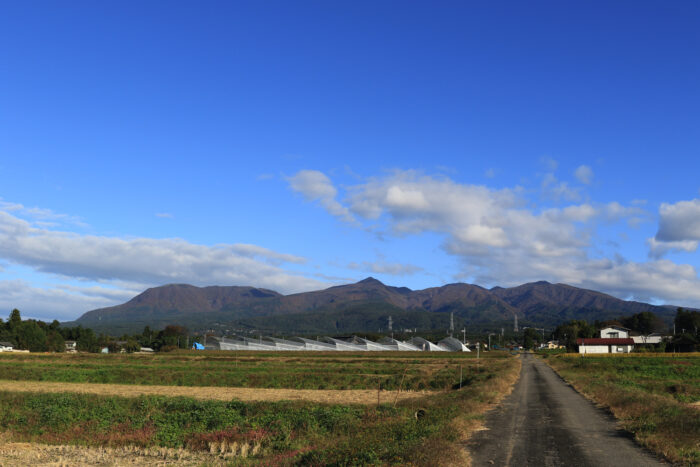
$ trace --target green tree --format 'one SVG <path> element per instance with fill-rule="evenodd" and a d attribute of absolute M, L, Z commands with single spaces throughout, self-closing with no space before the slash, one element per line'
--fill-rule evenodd
<path fill-rule="evenodd" d="M 132 338 L 129 338 L 124 346 L 125 351 L 129 353 L 136 352 L 140 350 L 141 346 L 139 343 L 135 338 L 131 337 Z"/>
<path fill-rule="evenodd" d="M 16 328 L 22 321 L 20 311 L 16 308 L 11 311 L 11 312 L 9 316 L 8 323 L 8 327 L 12 330 Z"/>
<path fill-rule="evenodd" d="M 27 320 L 22 322 L 14 327 L 18 348 L 28 350 L 32 352 L 43 352 L 47 351 L 47 337 L 45 332 L 41 328 L 35 320 Z"/>
<path fill-rule="evenodd" d="M 678 308 L 674 321 L 677 334 L 681 334 L 688 333 L 695 336 L 698 336 L 700 331 L 700 312 L 696 311 L 685 310 L 682 308 Z"/>
<path fill-rule="evenodd" d="M 535 329 L 531 328 L 524 329 L 522 344 L 524 349 L 531 349 L 535 347 L 536 343 L 541 340 L 541 335 Z"/>
<path fill-rule="evenodd" d="M 98 340 L 91 328 L 80 328 L 79 333 L 76 339 L 76 344 L 77 350 L 82 351 L 95 353 L 100 351 Z"/>
<path fill-rule="evenodd" d="M 647 335 L 654 332 L 664 330 L 664 322 L 652 312 L 642 312 L 626 317 L 620 318 L 620 321 L 623 326 L 640 333 L 640 334 Z"/>
<path fill-rule="evenodd" d="M 594 337 L 597 331 L 595 326 L 589 324 L 584 320 L 572 320 L 559 326 L 555 329 L 554 336 L 557 339 L 566 346 L 568 351 L 575 351 L 577 347 L 576 340 L 579 338 L 587 338 Z"/>
<path fill-rule="evenodd" d="M 60 333 L 55 330 L 50 330 L 47 334 L 46 341 L 46 345 L 47 351 L 52 352 L 65 352 L 65 341 Z"/>

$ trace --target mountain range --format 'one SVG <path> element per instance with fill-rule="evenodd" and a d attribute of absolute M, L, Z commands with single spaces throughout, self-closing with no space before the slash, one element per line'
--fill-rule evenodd
<path fill-rule="evenodd" d="M 456 329 L 466 327 L 472 331 L 495 330 L 501 327 L 512 329 L 516 315 L 521 326 L 552 328 L 561 323 L 573 319 L 598 320 L 603 321 L 647 311 L 655 314 L 667 323 L 672 321 L 677 307 L 622 300 L 600 292 L 541 281 L 508 288 L 496 287 L 488 289 L 472 284 L 458 283 L 419 290 L 390 286 L 370 277 L 356 283 L 331 287 L 323 290 L 286 295 L 268 289 L 237 286 L 218 286 L 200 287 L 184 284 L 172 284 L 148 289 L 124 304 L 89 311 L 75 321 L 63 325 L 79 325 L 114 334 L 140 331 L 146 325 L 156 329 L 171 324 L 183 325 L 192 330 L 217 329 L 222 331 L 241 330 L 282 333 L 341 333 L 386 331 L 389 315 L 395 330 L 418 328 L 425 331 L 447 329 L 453 312 Z"/>

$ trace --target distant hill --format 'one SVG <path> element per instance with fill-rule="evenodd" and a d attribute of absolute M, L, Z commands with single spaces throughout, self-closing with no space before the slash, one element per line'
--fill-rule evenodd
<path fill-rule="evenodd" d="M 449 313 L 454 313 L 456 327 L 468 326 L 471 330 L 495 329 L 499 327 L 511 327 L 515 315 L 522 325 L 551 328 L 569 319 L 605 320 L 650 310 L 668 323 L 675 315 L 675 308 L 621 300 L 606 294 L 562 284 L 536 282 L 509 288 L 495 287 L 489 290 L 475 285 L 459 283 L 419 290 L 388 286 L 371 277 L 356 283 L 331 287 L 323 290 L 287 295 L 283 295 L 271 290 L 252 287 L 226 286 L 199 287 L 183 284 L 173 284 L 149 289 L 121 305 L 89 311 L 68 325 L 79 325 L 113 333 L 141 331 L 146 324 L 157 329 L 169 324 L 182 324 L 193 330 L 210 328 L 229 329 L 247 329 L 281 333 L 330 333 L 375 332 L 387 326 L 388 316 L 392 316 L 394 329 L 417 328 L 424 330 L 445 329 L 449 324 Z"/>

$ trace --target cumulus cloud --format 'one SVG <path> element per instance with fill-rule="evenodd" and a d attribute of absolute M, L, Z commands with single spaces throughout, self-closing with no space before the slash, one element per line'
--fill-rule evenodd
<path fill-rule="evenodd" d="M 0 211 L 12 212 L 20 216 L 31 219 L 35 224 L 49 227 L 63 224 L 84 227 L 87 225 L 78 217 L 59 213 L 49 209 L 36 207 L 27 207 L 18 203 L 8 202 L 0 199 Z"/>
<path fill-rule="evenodd" d="M 131 291 L 92 286 L 84 288 L 72 286 L 59 285 L 55 287 L 41 288 L 33 286 L 23 280 L 0 280 L 0 310 L 6 311 L 9 316 L 9 311 L 15 308 L 20 310 L 24 318 L 31 318 L 43 320 L 49 322 L 55 320 L 64 321 L 76 319 L 84 312 L 93 309 L 109 306 L 126 301 L 136 295 Z"/>
<path fill-rule="evenodd" d="M 231 247 L 236 253 L 246 257 L 262 259 L 273 264 L 290 263 L 303 264 L 307 262 L 307 259 L 299 256 L 289 254 L 279 253 L 274 251 L 257 245 L 249 244 L 235 244 Z"/>
<path fill-rule="evenodd" d="M 351 262 L 348 266 L 349 269 L 358 270 L 379 274 L 384 274 L 396 276 L 406 276 L 415 274 L 424 270 L 423 268 L 410 264 L 405 264 L 397 262 L 388 262 L 383 259 L 379 260 L 374 262 L 365 261 L 360 263 Z"/>
<path fill-rule="evenodd" d="M 700 241 L 700 199 L 695 199 L 688 201 L 683 201 L 673 204 L 662 203 L 659 212 L 660 216 L 659 229 L 655 237 L 657 241 L 666 242 L 691 241 Z"/>
<path fill-rule="evenodd" d="M 674 204 L 664 203 L 660 206 L 659 213 L 660 217 L 658 230 L 655 237 L 648 239 L 647 244 L 649 248 L 649 256 L 656 259 L 660 258 L 671 252 L 693 252 L 697 250 L 700 239 L 700 199 L 695 199 L 688 201 L 681 201 Z"/>
<path fill-rule="evenodd" d="M 328 285 L 326 283 L 291 273 L 280 267 L 282 263 L 303 263 L 305 258 L 277 252 L 255 245 L 243 244 L 226 244 L 210 246 L 190 243 L 182 239 L 122 238 L 77 234 L 38 227 L 7 212 L 0 211 L 0 257 L 8 262 L 32 267 L 36 271 L 95 281 L 125 281 L 148 285 L 161 285 L 165 283 L 182 282 L 198 285 L 251 285 L 269 288 L 284 293 L 291 293 L 315 289 Z"/>
<path fill-rule="evenodd" d="M 678 252 L 682 251 L 687 252 L 693 252 L 697 250 L 698 246 L 698 241 L 691 240 L 673 241 L 668 242 L 660 241 L 653 237 L 647 240 L 647 245 L 649 249 L 649 256 L 652 258 L 657 259 L 661 258 L 670 252 Z"/>
<path fill-rule="evenodd" d="M 581 165 L 575 170 L 574 174 L 577 179 L 582 183 L 587 185 L 591 183 L 593 179 L 594 175 L 593 171 L 590 166 L 585 165 Z"/>
<path fill-rule="evenodd" d="M 314 170 L 302 170 L 287 179 L 292 190 L 303 195 L 307 201 L 318 201 L 330 214 L 348 222 L 354 222 L 354 218 L 345 207 L 336 200 L 337 190 L 330 180 L 324 173 Z"/>
<path fill-rule="evenodd" d="M 458 183 L 446 177 L 429 176 L 415 171 L 396 171 L 347 188 L 344 201 L 351 214 L 386 229 L 385 235 L 405 236 L 430 232 L 444 235 L 443 250 L 458 258 L 461 266 L 455 278 L 485 285 L 515 285 L 530 281 L 545 280 L 592 288 L 611 293 L 623 298 L 656 299 L 696 306 L 700 303 L 700 281 L 694 268 L 658 259 L 644 263 L 628 262 L 618 256 L 612 259 L 590 256 L 596 245 L 596 228 L 598 224 L 633 223 L 648 219 L 648 214 L 639 204 L 626 206 L 614 201 L 606 204 L 588 203 L 573 203 L 563 207 L 536 209 L 521 189 L 493 189 L 483 186 Z M 695 248 L 694 244 L 685 243 L 673 245 L 688 250 Z M 371 263 L 352 265 L 357 268 L 370 269 Z M 689 236 L 695 230 L 686 228 L 684 235 Z M 556 178 L 550 178 L 551 183 L 560 185 Z M 684 214 L 691 210 L 681 205 Z M 673 232 L 679 232 L 681 227 L 674 227 Z"/>
<path fill-rule="evenodd" d="M 572 187 L 566 182 L 558 180 L 554 173 L 545 173 L 542 179 L 541 186 L 542 193 L 544 197 L 556 201 L 577 201 L 581 199 L 581 194 L 578 188 Z"/>

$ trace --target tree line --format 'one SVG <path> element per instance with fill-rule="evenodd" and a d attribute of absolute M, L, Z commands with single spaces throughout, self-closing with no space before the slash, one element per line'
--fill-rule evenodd
<path fill-rule="evenodd" d="M 97 334 L 91 329 L 80 326 L 72 327 L 62 327 L 57 320 L 49 323 L 39 320 L 30 319 L 22 320 L 19 309 L 13 309 L 5 322 L 0 317 L 0 342 L 9 342 L 14 348 L 34 352 L 62 352 L 66 350 L 65 341 L 75 341 L 77 351 L 100 353 L 106 347 L 110 353 L 123 351 L 128 352 L 138 351 L 143 347 L 147 347 L 157 351 L 166 351 L 182 348 L 190 348 L 193 342 L 198 342 L 200 338 L 189 336 L 186 328 L 175 325 L 167 326 L 161 330 L 151 330 L 147 325 L 141 334 L 129 335 L 125 334 L 119 337 L 110 336 L 103 333 Z"/>

